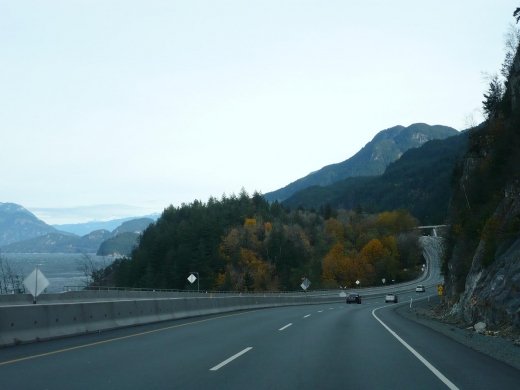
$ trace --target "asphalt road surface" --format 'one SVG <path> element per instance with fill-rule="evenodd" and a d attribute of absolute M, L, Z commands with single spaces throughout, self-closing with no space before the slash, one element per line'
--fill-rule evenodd
<path fill-rule="evenodd" d="M 385 303 L 384 297 L 363 297 L 361 305 L 344 303 L 276 308 L 191 318 L 0 349 L 0 390 L 30 389 L 314 389 L 520 389 L 520 371 L 457 342 L 424 326 L 403 318 L 394 312 L 395 304 Z M 426 293 L 416 293 L 413 286 L 382 287 L 378 292 L 395 290 L 399 295 L 399 305 L 410 305 L 410 299 L 428 299 L 428 295 L 436 293 L 436 288 L 428 288 Z M 434 287 L 441 279 L 435 247 L 436 243 L 432 238 L 429 262 L 432 266 L 425 284 Z"/>
<path fill-rule="evenodd" d="M 430 329 L 401 317 L 394 312 L 395 304 L 384 304 L 384 298 L 364 299 L 362 304 L 334 304 L 287 307 L 209 316 L 180 320 L 0 349 L 0 386 L 2 390 L 23 389 L 280 389 L 519 389 L 520 371 L 454 341 Z M 426 299 L 428 295 L 411 291 L 400 295 L 400 304 L 409 304 L 409 297 Z"/>

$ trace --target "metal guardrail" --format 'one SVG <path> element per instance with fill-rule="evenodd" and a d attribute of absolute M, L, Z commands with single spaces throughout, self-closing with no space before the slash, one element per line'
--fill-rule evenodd
<path fill-rule="evenodd" d="M 63 292 L 78 291 L 119 291 L 152 292 L 192 293 L 206 294 L 220 294 L 224 295 L 228 294 L 255 295 L 259 294 L 266 295 L 294 294 L 335 293 L 339 291 L 351 292 L 372 290 L 378 288 L 386 288 L 403 287 L 416 284 L 426 279 L 429 273 L 430 267 L 428 267 L 418 278 L 411 280 L 399 283 L 371 286 L 356 287 L 345 289 L 330 289 L 286 291 L 232 291 L 198 290 L 165 289 L 144 288 L 124 287 L 92 286 L 63 286 Z"/>
<path fill-rule="evenodd" d="M 196 290 L 166 289 L 143 288 L 123 287 L 90 286 L 63 286 L 63 292 L 76 291 L 126 291 L 149 292 L 169 292 L 192 293 L 228 294 L 278 294 L 287 294 L 302 293 L 331 292 L 341 290 L 339 289 L 306 290 L 308 291 L 299 290 L 297 291 L 232 291 Z"/>

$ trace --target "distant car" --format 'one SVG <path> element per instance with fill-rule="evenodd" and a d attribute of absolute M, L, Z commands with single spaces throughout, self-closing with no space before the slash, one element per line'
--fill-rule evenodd
<path fill-rule="evenodd" d="M 398 303 L 398 297 L 397 295 L 392 293 L 388 293 L 385 298 L 385 303 L 391 302 Z"/>
<path fill-rule="evenodd" d="M 354 294 L 349 294 L 346 299 L 346 303 L 348 304 L 352 303 L 356 303 L 361 304 L 361 296 L 358 294 L 352 293 Z"/>
<path fill-rule="evenodd" d="M 419 285 L 417 286 L 415 291 L 418 292 L 425 292 L 425 286 L 421 285 Z"/>

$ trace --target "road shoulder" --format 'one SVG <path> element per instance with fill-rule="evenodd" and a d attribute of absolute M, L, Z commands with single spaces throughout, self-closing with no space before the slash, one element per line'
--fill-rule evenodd
<path fill-rule="evenodd" d="M 414 302 L 411 309 L 409 304 L 401 305 L 395 309 L 396 313 L 403 317 L 413 321 L 445 335 L 458 342 L 469 347 L 520 370 L 520 346 L 515 345 L 512 339 L 491 336 L 460 328 L 453 324 L 445 323 L 433 318 L 431 314 L 440 301 L 438 297 L 434 297 L 429 300 L 423 300 Z"/>

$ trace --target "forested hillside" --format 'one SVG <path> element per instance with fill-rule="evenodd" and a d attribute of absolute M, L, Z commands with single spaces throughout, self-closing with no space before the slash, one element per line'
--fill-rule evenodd
<path fill-rule="evenodd" d="M 450 183 L 452 181 L 453 169 L 459 163 L 467 149 L 468 133 L 461 134 L 442 140 L 435 140 L 429 141 L 419 148 L 414 148 L 405 152 L 402 157 L 389 165 L 383 175 L 375 177 L 369 177 L 349 178 L 325 187 L 315 186 L 299 192 L 283 202 L 284 205 L 292 208 L 301 207 L 305 209 L 318 209 L 328 204 L 335 208 L 353 209 L 359 207 L 368 212 L 374 213 L 386 210 L 406 209 L 423 224 L 443 224 L 447 215 L 448 206 L 452 191 Z"/>
<path fill-rule="evenodd" d="M 177 208 L 170 206 L 155 223 L 150 225 L 140 238 L 138 247 L 133 250 L 131 258 L 117 259 L 110 268 L 117 286 L 185 289 L 192 287 L 186 279 L 192 271 L 200 274 L 200 284 L 202 289 L 272 291 L 298 289 L 303 277 L 310 278 L 313 288 L 325 287 L 354 286 L 357 278 L 363 285 L 378 284 L 381 278 L 404 280 L 414 277 L 421 257 L 417 241 L 416 220 L 406 211 L 387 212 L 377 215 L 325 208 L 322 212 L 287 210 L 277 202 L 270 204 L 258 192 L 250 196 L 243 190 L 239 196 L 224 197 L 220 200 L 211 197 L 206 204 L 197 201 Z"/>
<path fill-rule="evenodd" d="M 431 126 L 424 123 L 416 123 L 407 127 L 397 126 L 381 131 L 355 155 L 342 162 L 326 166 L 278 190 L 265 194 L 265 198 L 270 201 L 278 200 L 283 201 L 297 192 L 312 186 L 327 186 L 350 177 L 381 175 L 389 164 L 399 159 L 404 152 L 410 149 L 419 147 L 429 140 L 442 139 L 459 134 L 456 130 L 450 127 L 437 125 Z"/>

